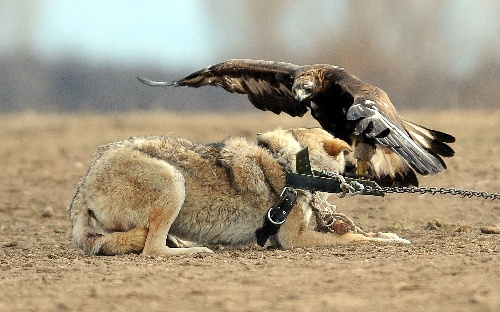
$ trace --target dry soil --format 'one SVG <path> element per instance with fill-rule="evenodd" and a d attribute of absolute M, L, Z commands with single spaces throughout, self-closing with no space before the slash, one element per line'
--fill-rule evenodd
<path fill-rule="evenodd" d="M 0 311 L 64 311 L 68 310 L 159 311 L 477 311 L 500 311 L 500 235 L 481 233 L 481 227 L 494 227 L 500 225 L 500 201 L 445 195 L 390 194 L 383 198 L 357 196 L 340 199 L 333 196 L 329 200 L 366 230 L 394 232 L 412 241 L 411 245 L 354 244 L 322 249 L 267 250 L 253 246 L 217 249 L 215 254 L 166 258 L 148 258 L 138 255 L 108 257 L 83 255 L 71 241 L 67 208 L 98 144 L 133 136 L 172 133 L 199 142 L 217 141 L 229 136 L 241 135 L 255 138 L 255 133 L 279 126 L 317 126 L 311 118 L 299 119 L 262 112 L 238 115 L 208 115 L 150 112 L 143 113 L 108 115 L 73 114 L 69 115 L 45 115 L 25 114 L 0 116 Z M 449 169 L 439 175 L 421 178 L 421 185 L 500 192 L 500 111 L 431 111 L 425 112 L 404 112 L 407 119 L 456 135 L 457 141 L 453 146 L 458 154 L 447 161 Z"/>

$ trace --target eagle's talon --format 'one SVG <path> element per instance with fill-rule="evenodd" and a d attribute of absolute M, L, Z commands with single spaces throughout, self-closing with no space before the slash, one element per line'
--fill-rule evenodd
<path fill-rule="evenodd" d="M 360 160 L 358 160 L 356 166 L 356 176 L 366 178 L 364 177 L 368 177 L 368 163 L 364 161 Z"/>

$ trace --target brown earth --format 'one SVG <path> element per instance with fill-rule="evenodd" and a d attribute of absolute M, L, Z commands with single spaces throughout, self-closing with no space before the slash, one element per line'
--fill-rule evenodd
<path fill-rule="evenodd" d="M 444 195 L 390 194 L 383 198 L 358 196 L 339 199 L 333 196 L 329 199 L 366 230 L 392 231 L 412 241 L 412 245 L 354 244 L 323 249 L 265 250 L 255 246 L 219 249 L 214 254 L 165 258 L 147 258 L 137 255 L 106 257 L 86 256 L 71 243 L 67 209 L 80 178 L 84 175 L 93 152 L 99 144 L 131 136 L 172 133 L 200 142 L 217 141 L 229 135 L 245 135 L 253 138 L 257 132 L 280 126 L 317 126 L 311 118 L 302 119 L 257 112 L 253 114 L 232 116 L 158 113 L 107 115 L 0 115 L 0 311 L 41 311 L 89 310 L 228 311 L 355 311 L 500 311 L 500 235 L 481 233 L 481 227 L 500 225 L 500 201 Z M 496 192 L 500 192 L 500 110 L 490 112 L 457 111 L 447 112 L 405 112 L 409 119 L 456 135 L 456 157 L 448 160 L 449 169 L 439 175 L 420 179 L 423 186 L 442 186 Z"/>

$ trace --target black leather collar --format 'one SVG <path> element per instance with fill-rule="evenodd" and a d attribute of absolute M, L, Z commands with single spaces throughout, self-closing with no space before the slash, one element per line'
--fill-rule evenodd
<path fill-rule="evenodd" d="M 270 236 L 277 234 L 281 226 L 286 220 L 296 201 L 297 193 L 294 189 L 289 187 L 285 187 L 282 192 L 276 204 L 271 207 L 267 212 L 264 218 L 264 223 L 262 227 L 256 230 L 257 243 L 262 247 L 264 246 Z"/>

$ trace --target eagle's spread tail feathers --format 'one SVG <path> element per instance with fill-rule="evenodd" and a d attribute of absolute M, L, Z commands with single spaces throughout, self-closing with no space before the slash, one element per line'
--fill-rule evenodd
<path fill-rule="evenodd" d="M 427 128 L 401 118 L 403 126 L 410 136 L 417 144 L 437 158 L 442 164 L 445 169 L 446 165 L 440 156 L 446 157 L 450 157 L 454 156 L 454 151 L 447 143 L 451 143 L 455 142 L 455 138 L 449 134 L 435 130 L 429 129 Z"/>

